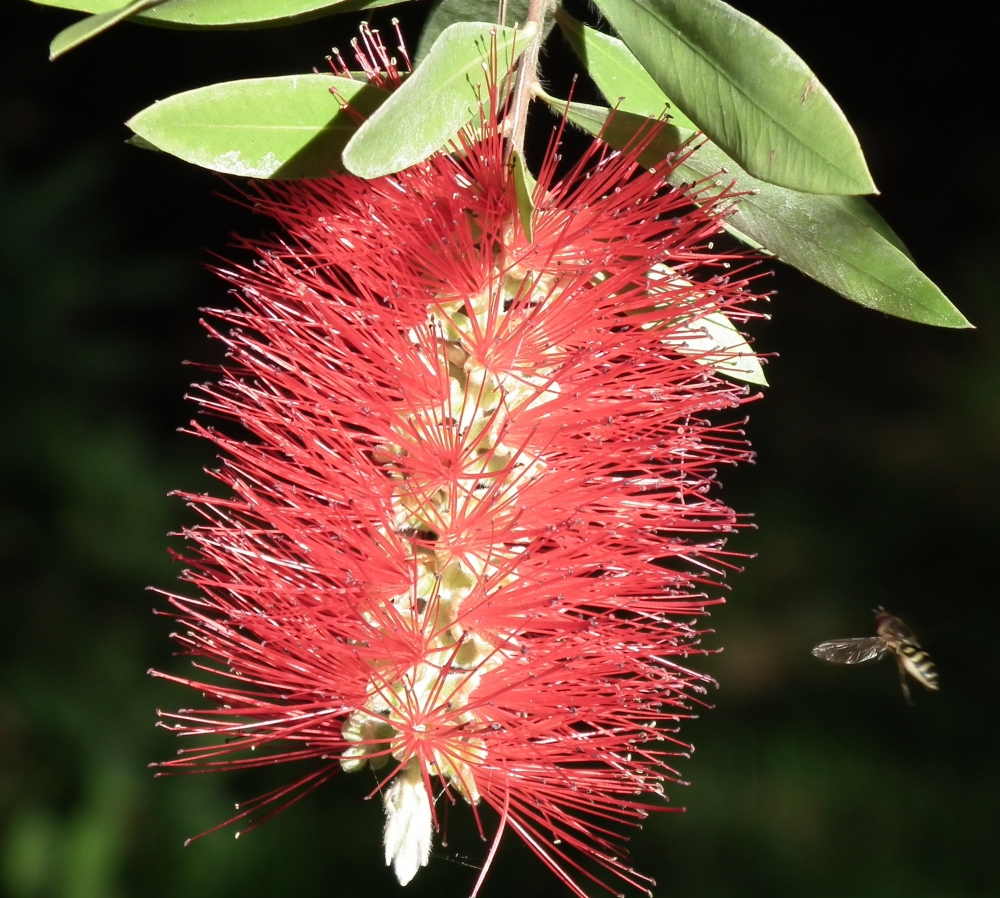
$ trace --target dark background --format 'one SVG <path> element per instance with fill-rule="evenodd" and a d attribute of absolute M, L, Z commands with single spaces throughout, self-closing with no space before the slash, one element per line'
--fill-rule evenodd
<path fill-rule="evenodd" d="M 738 5 L 784 37 L 811 65 L 854 122 L 883 195 L 875 202 L 929 274 L 979 328 L 948 332 L 884 317 L 846 302 L 787 269 L 778 272 L 772 322 L 753 326 L 759 350 L 773 352 L 766 398 L 751 409 L 758 465 L 725 474 L 727 500 L 758 523 L 732 546 L 757 555 L 715 619 L 724 653 L 703 663 L 721 682 L 715 709 L 685 729 L 699 750 L 681 769 L 693 785 L 670 792 L 687 813 L 657 816 L 632 843 L 638 866 L 657 876 L 659 896 L 981 898 L 1000 895 L 1000 774 L 996 765 L 1000 620 L 993 567 L 1000 531 L 1000 291 L 996 271 L 998 185 L 993 137 L 996 13 L 982 7 L 871 0 L 825 4 L 748 0 Z M 178 669 L 147 584 L 169 587 L 177 573 L 164 547 L 187 513 L 170 488 L 202 489 L 208 448 L 174 432 L 192 413 L 181 397 L 194 373 L 180 362 L 217 357 L 198 325 L 198 307 L 226 302 L 225 289 L 201 267 L 234 229 L 255 234 L 264 225 L 218 197 L 220 179 L 170 158 L 125 147 L 122 121 L 157 98 L 215 81 L 309 70 L 354 33 L 359 16 L 321 20 L 292 29 L 237 33 L 172 32 L 125 25 L 52 65 L 46 61 L 48 40 L 75 15 L 5 0 L 0 36 L 0 428 L 0 892 L 12 898 L 104 898 L 402 894 L 380 859 L 380 803 L 362 801 L 369 779 L 343 776 L 243 840 L 224 830 L 184 849 L 182 840 L 230 816 L 233 801 L 259 793 L 271 778 L 231 775 L 153 780 L 145 765 L 176 750 L 171 736 L 153 728 L 154 708 L 184 705 L 190 695 L 144 676 L 150 665 Z M 880 603 L 908 618 L 938 663 L 943 689 L 904 705 L 891 663 L 853 669 L 824 665 L 808 653 L 818 640 L 872 632 L 871 606 Z M 472 818 L 459 808 L 450 820 L 450 840 L 406 891 L 409 897 L 467 895 L 485 847 L 465 834 Z M 560 895 L 565 890 L 509 835 L 483 895 Z M 556 81 L 573 65 L 554 35 L 546 62 Z M 407 21 L 411 47 L 418 33 L 416 3 Z M 398 6 L 372 15 L 385 29 Z"/>

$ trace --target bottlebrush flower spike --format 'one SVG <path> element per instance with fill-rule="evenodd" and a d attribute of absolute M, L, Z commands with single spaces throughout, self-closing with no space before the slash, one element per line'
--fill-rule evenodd
<path fill-rule="evenodd" d="M 463 134 L 460 148 L 393 176 L 368 182 L 351 176 L 255 187 L 257 204 L 282 230 L 271 243 L 245 242 L 258 261 L 224 273 L 242 298 L 242 309 L 215 312 L 229 357 L 218 382 L 199 387 L 197 399 L 206 415 L 231 424 L 192 426 L 220 449 L 225 498 L 186 495 L 206 522 L 185 532 L 194 550 L 185 578 L 198 597 L 170 596 L 182 629 L 175 638 L 206 675 L 197 681 L 160 674 L 204 693 L 213 707 L 165 714 L 168 727 L 185 736 L 215 736 L 215 746 L 186 748 L 164 772 L 259 766 L 281 760 L 315 762 L 312 769 L 289 786 L 240 807 L 252 827 L 342 770 L 376 769 L 386 812 L 385 857 L 404 884 L 427 862 L 443 801 L 466 800 L 482 834 L 479 807 L 489 805 L 577 895 L 607 872 L 643 890 L 652 883 L 623 860 L 620 830 L 665 807 L 663 783 L 677 777 L 667 762 L 687 749 L 675 729 L 710 679 L 685 667 L 699 651 L 695 621 L 715 601 L 705 592 L 727 565 L 723 544 L 737 517 L 711 494 L 715 467 L 749 457 L 738 423 L 710 424 L 705 415 L 741 405 L 749 391 L 718 376 L 698 322 L 709 315 L 748 316 L 749 280 L 708 244 L 732 198 L 702 199 L 667 186 L 668 165 L 654 172 L 638 164 L 644 142 L 621 154 L 597 141 L 565 177 L 556 180 L 556 142 L 539 173 L 532 242 L 523 233 L 500 130 L 485 115 L 477 134 Z"/>

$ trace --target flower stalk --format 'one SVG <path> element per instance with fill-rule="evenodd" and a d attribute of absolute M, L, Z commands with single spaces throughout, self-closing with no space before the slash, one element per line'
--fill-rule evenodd
<path fill-rule="evenodd" d="M 518 61 L 512 93 L 509 118 L 510 139 L 507 156 L 508 162 L 515 152 L 523 158 L 528 109 L 538 80 L 538 62 L 543 33 L 544 16 L 551 10 L 553 0 L 530 0 L 522 35 L 528 42 Z"/>

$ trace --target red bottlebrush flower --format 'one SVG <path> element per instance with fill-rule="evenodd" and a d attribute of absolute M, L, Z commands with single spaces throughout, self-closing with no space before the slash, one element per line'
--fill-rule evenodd
<path fill-rule="evenodd" d="M 378 181 L 344 177 L 256 187 L 259 209 L 280 224 L 278 239 L 248 244 L 257 264 L 225 273 L 242 298 L 242 309 L 216 312 L 229 359 L 218 381 L 197 392 L 203 411 L 239 426 L 192 425 L 220 449 L 226 497 L 186 496 L 206 521 L 185 533 L 195 551 L 186 579 L 199 595 L 170 597 L 183 627 L 175 638 L 207 674 L 197 682 L 173 676 L 207 696 L 214 707 L 165 715 L 179 735 L 217 736 L 215 747 L 187 748 L 167 770 L 234 768 L 310 759 L 316 766 L 290 786 L 245 805 L 236 819 L 275 813 L 340 770 L 377 769 L 386 812 L 385 853 L 403 884 L 426 864 L 442 799 L 465 798 L 482 832 L 477 807 L 487 803 L 575 893 L 605 870 L 642 889 L 652 882 L 622 861 L 620 828 L 663 806 L 670 757 L 685 752 L 675 728 L 709 678 L 684 666 L 698 650 L 694 621 L 713 601 L 705 592 L 726 566 L 723 539 L 737 518 L 710 493 L 716 466 L 749 457 L 737 424 L 713 425 L 704 416 L 745 402 L 749 391 L 718 376 L 726 355 L 706 337 L 706 321 L 747 314 L 748 281 L 708 244 L 731 197 L 708 199 L 668 187 L 669 162 L 655 173 L 637 162 L 642 145 L 620 154 L 597 142 L 564 178 L 555 179 L 557 153 L 551 149 L 540 173 L 531 241 L 524 235 L 499 130 L 488 122 L 458 150 Z"/>

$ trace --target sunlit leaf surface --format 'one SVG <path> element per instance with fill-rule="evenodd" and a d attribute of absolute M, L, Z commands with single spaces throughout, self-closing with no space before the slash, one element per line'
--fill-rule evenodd
<path fill-rule="evenodd" d="M 370 112 L 387 99 L 388 93 L 363 81 L 330 75 L 308 74 L 225 82 L 174 95 L 139 112 L 127 123 L 139 137 L 155 147 L 201 167 L 228 174 L 248 177 L 286 179 L 319 177 L 344 170 L 340 153 L 359 125 L 356 117 L 341 109 L 338 99 L 331 94 L 331 87 L 360 112 Z"/>
<path fill-rule="evenodd" d="M 496 73 L 507 73 L 530 37 L 526 32 L 484 23 L 457 23 L 444 30 L 422 62 L 402 86 L 360 127 L 343 152 L 344 165 L 353 173 L 369 179 L 397 172 L 426 159 L 456 136 L 459 130 L 479 115 L 480 103 L 486 101 L 492 44 L 496 45 Z"/>
<path fill-rule="evenodd" d="M 180 28 L 244 28 L 259 25 L 273 25 L 290 24 L 320 16 L 391 5 L 405 0 L 342 0 L 338 3 L 327 0 L 166 0 L 154 7 L 128 16 L 131 20 L 151 25 Z M 99 15 L 119 11 L 122 7 L 121 0 L 33 0 L 37 3 Z"/>

